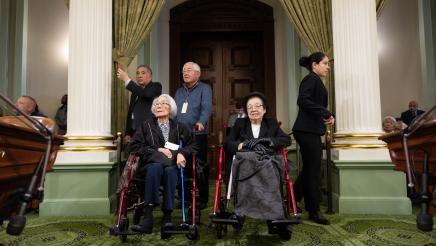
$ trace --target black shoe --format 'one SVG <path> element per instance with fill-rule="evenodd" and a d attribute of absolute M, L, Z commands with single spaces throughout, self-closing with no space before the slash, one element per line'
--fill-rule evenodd
<path fill-rule="evenodd" d="M 151 206 L 147 206 L 145 207 L 144 218 L 139 224 L 132 226 L 132 230 L 137 232 L 150 234 L 151 232 L 152 234 L 153 224 L 153 217 L 152 213 L 153 207 Z"/>
<path fill-rule="evenodd" d="M 325 218 L 323 214 L 319 211 L 315 212 L 310 212 L 309 215 L 309 219 L 315 222 L 316 223 L 325 225 L 329 225 L 330 223 L 330 221 Z"/>
<path fill-rule="evenodd" d="M 171 214 L 172 211 L 164 210 L 163 213 L 164 213 L 162 218 L 161 227 L 161 239 L 167 239 L 171 237 L 171 234 L 166 232 L 169 231 L 174 230 L 174 227 L 172 223 Z"/>
<path fill-rule="evenodd" d="M 172 220 L 171 215 L 172 211 L 168 211 L 164 210 L 163 212 L 162 223 L 161 221 L 161 226 L 167 228 L 171 228 L 173 227 L 172 222 Z"/>
<path fill-rule="evenodd" d="M 131 230 L 142 233 L 150 234 L 152 233 L 153 225 L 151 224 L 145 224 L 148 223 L 143 220 L 139 224 L 132 226 Z"/>

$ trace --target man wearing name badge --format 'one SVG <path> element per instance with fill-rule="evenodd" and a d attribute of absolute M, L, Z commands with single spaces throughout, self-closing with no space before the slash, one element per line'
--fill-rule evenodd
<path fill-rule="evenodd" d="M 154 99 L 162 94 L 162 85 L 158 82 L 152 82 L 152 71 L 150 67 L 145 65 L 138 65 L 136 72 L 136 82 L 130 79 L 127 73 L 120 68 L 119 68 L 117 72 L 117 76 L 120 80 L 124 81 L 126 89 L 132 93 L 130 98 L 130 102 L 128 110 L 125 135 L 125 143 L 129 144 L 137 128 L 139 128 L 144 120 L 144 119 L 148 118 L 153 117 L 151 110 L 152 103 Z"/>
<path fill-rule="evenodd" d="M 198 165 L 197 167 L 200 178 L 198 180 L 200 209 L 205 208 L 208 201 L 208 190 L 209 167 L 207 161 L 207 135 L 208 133 L 207 124 L 212 111 L 212 91 L 209 85 L 199 81 L 201 70 L 199 65 L 193 62 L 188 62 L 184 64 L 182 71 L 184 83 L 176 92 L 175 96 L 175 100 L 178 108 L 177 121 L 185 125 L 189 129 L 191 130 L 195 140 L 200 148 L 197 154 Z"/>

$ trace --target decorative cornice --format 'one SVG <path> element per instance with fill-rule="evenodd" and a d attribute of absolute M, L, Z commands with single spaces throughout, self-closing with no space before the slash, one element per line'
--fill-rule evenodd
<path fill-rule="evenodd" d="M 338 144 L 332 143 L 331 148 L 336 149 L 348 149 L 352 148 L 365 149 L 384 148 L 387 148 L 387 145 L 385 144 Z"/>
<path fill-rule="evenodd" d="M 336 132 L 333 136 L 335 137 L 333 138 L 377 138 L 383 135 L 384 134 L 372 133 L 364 133 L 346 134 L 336 134 Z"/>
<path fill-rule="evenodd" d="M 78 140 L 83 141 L 87 140 L 91 141 L 100 140 L 114 140 L 114 137 L 112 136 L 65 136 L 66 140 Z"/>
<path fill-rule="evenodd" d="M 74 151 L 81 152 L 86 152 L 105 151 L 111 151 L 116 150 L 116 146 L 61 146 L 59 149 L 60 152 L 76 152 Z"/>

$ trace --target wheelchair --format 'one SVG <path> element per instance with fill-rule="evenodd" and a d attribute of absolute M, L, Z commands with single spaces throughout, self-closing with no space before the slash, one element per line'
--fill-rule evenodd
<path fill-rule="evenodd" d="M 143 179 L 140 174 L 145 170 L 140 170 L 140 158 L 132 152 L 127 161 L 120 179 L 118 197 L 118 205 L 116 215 L 116 223 L 110 230 L 110 235 L 119 236 L 122 242 L 126 242 L 128 235 L 134 235 L 140 233 L 129 230 L 129 223 L 128 212 L 133 211 L 132 220 L 133 218 L 133 224 L 138 224 L 144 211 L 143 192 Z M 178 226 L 170 228 L 161 228 L 161 239 L 165 239 L 174 234 L 184 234 L 189 239 L 194 241 L 199 238 L 199 231 L 198 226 L 196 223 L 196 168 L 196 159 L 195 154 L 192 157 L 192 177 L 186 181 L 184 173 L 184 168 L 180 168 L 180 175 L 182 214 L 182 223 Z M 184 184 L 190 180 L 192 183 L 191 189 L 192 197 L 192 202 L 189 209 L 191 210 L 192 218 L 188 223 L 185 214 L 185 191 Z"/>
<path fill-rule="evenodd" d="M 217 176 L 215 184 L 215 188 L 213 208 L 209 216 L 209 228 L 215 227 L 217 238 L 222 238 L 223 234 L 227 232 L 227 226 L 232 226 L 235 232 L 238 233 L 242 228 L 245 218 L 229 211 L 232 185 L 232 173 L 230 170 L 230 176 L 227 183 L 227 193 L 225 190 L 225 180 L 227 175 L 223 175 L 223 171 L 229 169 L 227 166 L 228 159 L 224 150 L 223 145 L 219 145 L 219 154 Z M 268 229 L 269 234 L 277 234 L 283 240 L 290 240 L 292 235 L 292 230 L 282 230 L 280 229 L 295 224 L 302 224 L 301 214 L 297 213 L 297 208 L 293 188 L 293 184 L 288 174 L 288 162 L 284 148 L 282 148 L 281 153 L 284 159 L 284 176 L 283 181 L 280 186 L 283 204 L 286 211 L 284 211 L 285 215 L 285 219 L 267 221 Z M 283 188 L 283 182 L 286 187 L 286 195 L 284 195 Z M 236 193 L 235 191 L 234 197 L 236 197 Z"/>

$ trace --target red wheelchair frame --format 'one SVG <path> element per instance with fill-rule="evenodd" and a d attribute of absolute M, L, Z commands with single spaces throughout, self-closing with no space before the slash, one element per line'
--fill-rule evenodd
<path fill-rule="evenodd" d="M 120 236 L 121 241 L 124 242 L 127 240 L 127 235 L 140 234 L 137 232 L 129 231 L 129 226 L 128 211 L 134 211 L 133 218 L 134 224 L 136 224 L 140 221 L 141 212 L 144 208 L 144 202 L 134 203 L 130 208 L 128 202 L 129 202 L 128 198 L 131 192 L 130 189 L 133 179 L 133 170 L 139 163 L 139 157 L 132 153 L 129 157 L 126 164 L 125 169 L 127 168 L 127 179 L 124 183 L 119 194 L 118 204 L 116 221 L 116 225 L 110 228 L 110 234 L 114 236 Z M 192 224 L 187 224 L 185 220 L 184 209 L 182 211 L 183 215 L 183 221 L 181 225 L 176 228 L 162 228 L 161 233 L 161 238 L 163 239 L 167 238 L 172 234 L 185 234 L 188 239 L 192 240 L 196 240 L 199 238 L 198 227 L 196 223 L 196 158 L 194 154 L 192 157 L 192 207 L 191 205 L 192 213 Z M 182 199 L 182 203 L 184 208 L 184 199 Z M 181 168 L 181 174 L 183 172 L 183 168 Z M 184 182 L 182 174 L 182 178 L 181 182 Z"/>
<path fill-rule="evenodd" d="M 227 225 L 231 225 L 236 231 L 242 229 L 243 218 L 237 216 L 233 213 L 226 211 L 229 207 L 229 197 L 225 197 L 221 196 L 221 186 L 224 185 L 223 168 L 227 168 L 223 164 L 223 159 L 226 160 L 226 154 L 222 145 L 220 145 L 219 148 L 218 172 L 215 184 L 214 202 L 212 210 L 209 216 L 210 223 L 209 226 L 215 224 L 218 239 L 222 237 L 223 233 L 227 231 Z M 281 148 L 281 154 L 283 155 L 285 164 L 284 173 L 284 180 L 286 184 L 286 190 L 287 192 L 285 201 L 286 203 L 286 219 L 280 220 L 275 220 L 268 223 L 269 230 L 270 234 L 278 234 L 282 239 L 289 240 L 291 237 L 291 233 L 282 233 L 276 230 L 277 226 L 281 226 L 301 223 L 301 214 L 297 213 L 297 208 L 294 194 L 293 185 L 288 173 L 288 162 L 284 148 Z M 292 203 L 292 212 L 291 209 L 291 201 Z"/>

